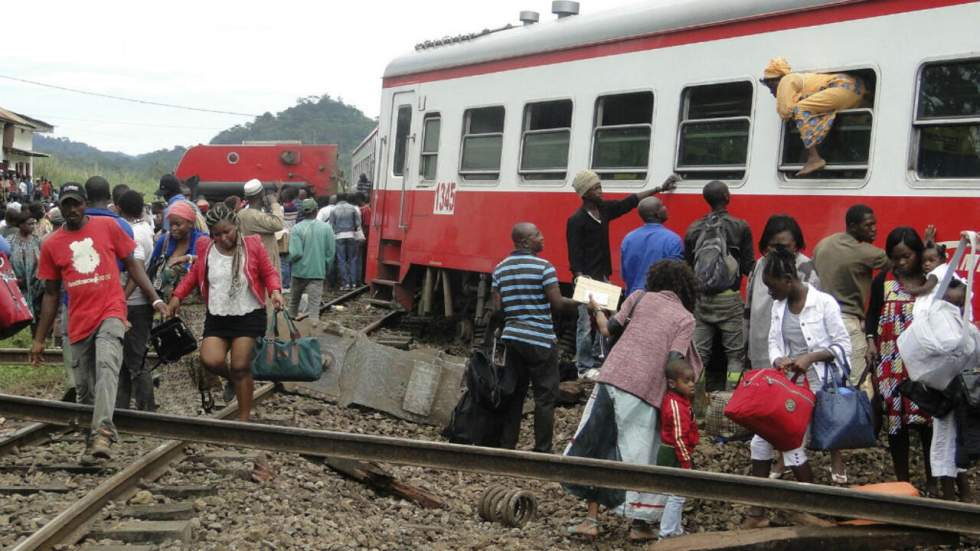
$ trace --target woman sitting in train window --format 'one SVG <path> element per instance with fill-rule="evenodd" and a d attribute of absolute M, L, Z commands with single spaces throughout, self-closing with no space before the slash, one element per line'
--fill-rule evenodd
<path fill-rule="evenodd" d="M 804 176 L 823 169 L 827 163 L 817 149 L 830 132 L 837 112 L 859 106 L 867 88 L 861 79 L 847 74 L 794 73 L 784 58 L 778 57 L 770 60 L 760 81 L 767 86 L 777 100 L 777 112 L 783 120 L 794 119 L 807 153 L 807 160 L 796 176 Z"/>

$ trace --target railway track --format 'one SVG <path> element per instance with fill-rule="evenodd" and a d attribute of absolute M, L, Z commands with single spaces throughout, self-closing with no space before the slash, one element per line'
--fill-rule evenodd
<path fill-rule="evenodd" d="M 26 538 L 18 542 L 12 549 L 16 551 L 44 550 L 53 549 L 56 545 L 73 544 L 86 535 L 87 528 L 107 504 L 115 500 L 123 499 L 134 493 L 140 485 L 158 479 L 175 463 L 185 458 L 185 450 L 189 440 L 169 440 L 156 445 L 148 453 L 132 458 L 122 459 L 127 465 L 96 485 L 79 497 L 69 506 Z M 32 445 L 51 439 L 51 433 L 63 429 L 44 423 L 34 423 L 21 429 L 0 443 L 0 451 L 22 450 Z M 232 403 L 215 415 L 214 419 L 226 419 L 238 413 L 237 403 Z M 256 389 L 255 398 L 257 402 L 272 394 L 273 385 L 268 384 Z M 88 416 L 84 416 L 70 426 L 79 426 Z M 126 449 L 126 444 L 115 447 L 119 453 Z M 54 466 L 53 470 L 68 468 L 68 466 Z M 119 410 L 115 415 L 120 415 L 124 410 Z M 102 472 L 93 468 L 92 473 Z"/>
<path fill-rule="evenodd" d="M 14 365 L 29 364 L 29 348 L 0 348 L 0 364 Z M 59 365 L 63 363 L 63 356 L 62 349 L 58 348 L 45 349 L 42 357 L 43 363 L 53 365 Z M 147 360 L 154 360 L 158 357 L 152 352 L 147 355 Z"/>
<path fill-rule="evenodd" d="M 375 436 L 128 411 L 117 413 L 116 420 L 119 430 L 134 434 L 275 451 L 426 467 L 663 493 L 676 493 L 692 497 L 852 518 L 860 518 L 900 525 L 963 534 L 980 535 L 980 506 L 928 499 L 890 496 L 827 486 L 808 485 L 727 474 L 627 464 L 615 462 Z M 56 424 L 70 424 L 91 412 L 91 407 L 0 394 L 0 413 Z"/>

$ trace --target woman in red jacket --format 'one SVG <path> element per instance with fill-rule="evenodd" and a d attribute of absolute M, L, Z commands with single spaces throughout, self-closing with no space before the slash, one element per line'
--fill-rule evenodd
<path fill-rule="evenodd" d="M 200 359 L 202 366 L 210 372 L 226 377 L 233 383 L 239 406 L 239 421 L 249 420 L 254 386 L 250 370 L 256 339 L 265 335 L 267 319 L 265 297 L 269 295 L 276 310 L 281 310 L 283 306 L 280 277 L 277 271 L 272 265 L 258 235 L 243 237 L 240 232 L 236 213 L 219 202 L 205 217 L 212 238 L 200 237 L 196 245 L 196 259 L 189 273 L 181 280 L 170 301 L 171 310 L 176 314 L 181 302 L 197 287 L 206 306 L 206 313 Z"/>

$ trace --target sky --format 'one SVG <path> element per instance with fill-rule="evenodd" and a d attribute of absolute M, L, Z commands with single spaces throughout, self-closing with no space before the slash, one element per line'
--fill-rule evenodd
<path fill-rule="evenodd" d="M 56 125 L 53 136 L 66 137 L 107 150 L 136 154 L 179 145 L 206 143 L 221 130 L 253 119 L 247 116 L 206 113 L 130 103 L 47 88 L 2 78 L 9 77 L 136 99 L 256 115 L 288 109 L 299 97 L 328 95 L 355 106 L 371 118 L 378 116 L 382 72 L 391 59 L 410 52 L 419 41 L 518 23 L 520 10 L 539 11 L 542 22 L 553 18 L 550 0 L 415 0 L 408 2 L 370 0 L 342 1 L 173 0 L 168 2 L 34 0 L 21 37 L 14 26 L 5 31 L 6 54 L 0 60 L 0 106 Z M 637 2 L 632 0 L 584 0 L 579 13 L 583 14 Z"/>

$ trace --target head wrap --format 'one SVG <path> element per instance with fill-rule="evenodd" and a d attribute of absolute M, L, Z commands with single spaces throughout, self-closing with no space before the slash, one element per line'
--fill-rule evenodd
<path fill-rule="evenodd" d="M 573 188 L 580 197 L 584 196 L 591 188 L 600 183 L 600 178 L 595 172 L 586 169 L 577 173 L 573 181 Z"/>
<path fill-rule="evenodd" d="M 174 217 L 178 217 L 193 223 L 196 221 L 196 213 L 194 207 L 189 202 L 183 201 L 178 201 L 169 207 L 168 213 L 167 215 L 168 219 Z"/>
<path fill-rule="evenodd" d="M 791 72 L 791 68 L 787 60 L 782 57 L 776 57 L 769 61 L 763 72 L 763 77 L 766 79 L 779 78 L 788 74 Z"/>

